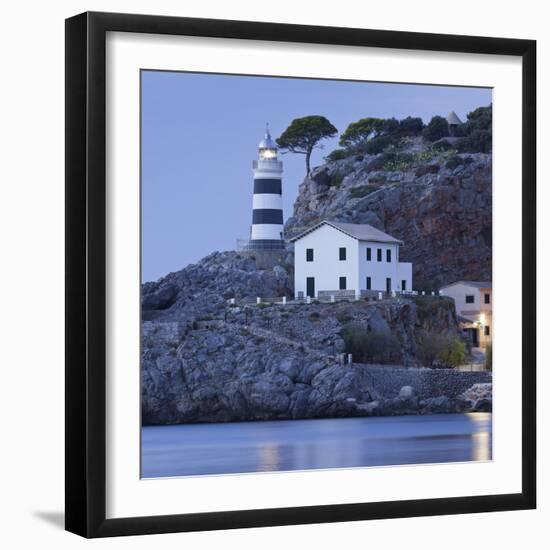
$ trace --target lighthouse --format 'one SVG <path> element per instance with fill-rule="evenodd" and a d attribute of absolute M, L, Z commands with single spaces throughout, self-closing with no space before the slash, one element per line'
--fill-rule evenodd
<path fill-rule="evenodd" d="M 250 250 L 281 250 L 285 248 L 283 229 L 282 184 L 282 174 L 283 170 L 282 163 L 277 157 L 277 147 L 270 134 L 268 125 L 264 137 L 258 145 L 258 159 L 253 161 L 253 175 L 254 179 L 252 223 L 249 241 L 246 248 Z"/>

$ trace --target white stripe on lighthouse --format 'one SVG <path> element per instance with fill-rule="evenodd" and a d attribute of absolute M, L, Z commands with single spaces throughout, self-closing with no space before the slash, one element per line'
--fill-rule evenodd
<path fill-rule="evenodd" d="M 282 199 L 281 195 L 275 194 L 267 194 L 264 193 L 260 194 L 253 194 L 253 209 L 278 209 L 282 210 Z"/>
<path fill-rule="evenodd" d="M 281 240 L 281 234 L 283 230 L 283 226 L 278 224 L 256 224 L 252 225 L 251 234 L 251 240 Z"/>

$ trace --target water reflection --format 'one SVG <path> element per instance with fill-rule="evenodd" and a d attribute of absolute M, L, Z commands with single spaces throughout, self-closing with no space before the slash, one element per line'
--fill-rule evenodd
<path fill-rule="evenodd" d="M 339 419 L 303 420 L 149 427 L 142 428 L 142 477 L 159 477 L 315 469 L 389 465 L 490 460 L 492 456 L 492 429 L 490 413 L 444 415 Z"/>
<path fill-rule="evenodd" d="M 278 445 L 273 443 L 269 443 L 265 445 L 260 447 L 260 461 L 258 469 L 260 471 L 277 471 L 281 470 L 280 463 L 280 449 Z"/>

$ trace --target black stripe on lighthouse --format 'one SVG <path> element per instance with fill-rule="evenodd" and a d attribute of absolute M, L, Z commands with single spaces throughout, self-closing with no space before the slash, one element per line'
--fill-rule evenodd
<path fill-rule="evenodd" d="M 255 225 L 262 224 L 283 224 L 283 211 L 280 209 L 253 209 L 253 219 L 252 223 Z"/>
<path fill-rule="evenodd" d="M 254 194 L 282 194 L 282 188 L 281 179 L 276 179 L 254 179 Z"/>

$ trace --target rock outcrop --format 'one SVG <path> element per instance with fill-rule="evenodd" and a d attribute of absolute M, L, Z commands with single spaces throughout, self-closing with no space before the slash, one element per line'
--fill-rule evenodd
<path fill-rule="evenodd" d="M 293 256 L 280 256 L 273 265 L 236 252 L 215 252 L 193 265 L 142 286 L 142 417 L 145 424 L 378 415 L 417 414 L 492 410 L 491 373 L 424 369 L 419 366 L 419 347 L 423 338 L 431 334 L 460 335 L 453 301 L 430 297 L 400 298 L 377 302 L 357 301 L 328 304 L 255 304 L 256 296 L 271 299 L 293 296 Z M 287 238 L 323 219 L 371 224 L 405 241 L 400 259 L 413 262 L 415 289 L 432 289 L 459 279 L 491 279 L 491 154 L 425 154 L 425 145 L 414 139 L 410 149 L 421 163 L 389 164 L 387 155 L 364 156 L 332 162 L 318 168 L 301 184 L 293 215 L 286 224 Z M 349 347 L 344 341 L 345 330 L 378 335 L 393 346 L 383 359 L 396 365 L 343 364 L 342 357 Z"/>
<path fill-rule="evenodd" d="M 285 232 L 288 237 L 294 236 L 309 226 L 324 219 L 355 223 L 368 223 L 404 241 L 401 253 L 402 260 L 413 262 L 414 287 L 418 289 L 432 289 L 461 279 L 491 280 L 491 245 L 492 241 L 491 218 L 492 154 L 465 154 L 449 156 L 449 152 L 425 155 L 426 146 L 417 140 L 409 146 L 418 159 L 424 159 L 423 154 L 430 160 L 405 163 L 401 165 L 384 160 L 388 155 L 362 155 L 328 163 L 313 170 L 300 186 L 292 217 L 286 223 Z"/>
<path fill-rule="evenodd" d="M 490 412 L 492 409 L 492 383 L 485 382 L 487 383 L 478 383 L 469 388 L 458 397 L 458 408 L 463 411 L 482 412 Z"/>
<path fill-rule="evenodd" d="M 215 252 L 177 272 L 171 273 L 155 282 L 147 282 L 142 285 L 142 320 L 162 319 L 183 322 L 210 315 L 226 305 L 228 299 L 254 299 L 258 296 L 269 298 L 293 295 L 293 282 L 292 278 L 293 258 L 291 253 L 284 261 L 270 269 L 259 269 L 253 257 L 243 255 L 229 250 L 228 252 Z"/>
<path fill-rule="evenodd" d="M 195 265 L 143 287 L 142 358 L 142 411 L 144 424 L 170 424 L 177 423 L 292 418 L 330 417 L 421 412 L 420 399 L 436 397 L 428 381 L 429 375 L 445 377 L 444 371 L 414 368 L 372 367 L 361 364 L 341 364 L 345 345 L 342 335 L 346 326 L 361 327 L 363 331 L 390 335 L 400 343 L 393 357 L 398 365 L 418 366 L 417 354 L 418 334 L 428 327 L 433 332 L 457 334 L 457 323 L 454 308 L 447 299 L 434 299 L 429 309 L 423 301 L 399 299 L 377 302 L 358 301 L 329 303 L 241 305 L 249 297 L 288 292 L 288 279 L 284 266 L 276 266 L 271 270 L 256 270 L 251 259 L 241 257 L 236 253 L 213 254 Z M 457 395 L 483 379 L 458 379 Z M 403 385 L 411 385 L 415 394 L 414 402 L 397 394 Z M 231 304 L 228 298 L 237 298 L 237 304 Z M 447 393 L 454 392 L 454 386 L 448 386 Z"/>

